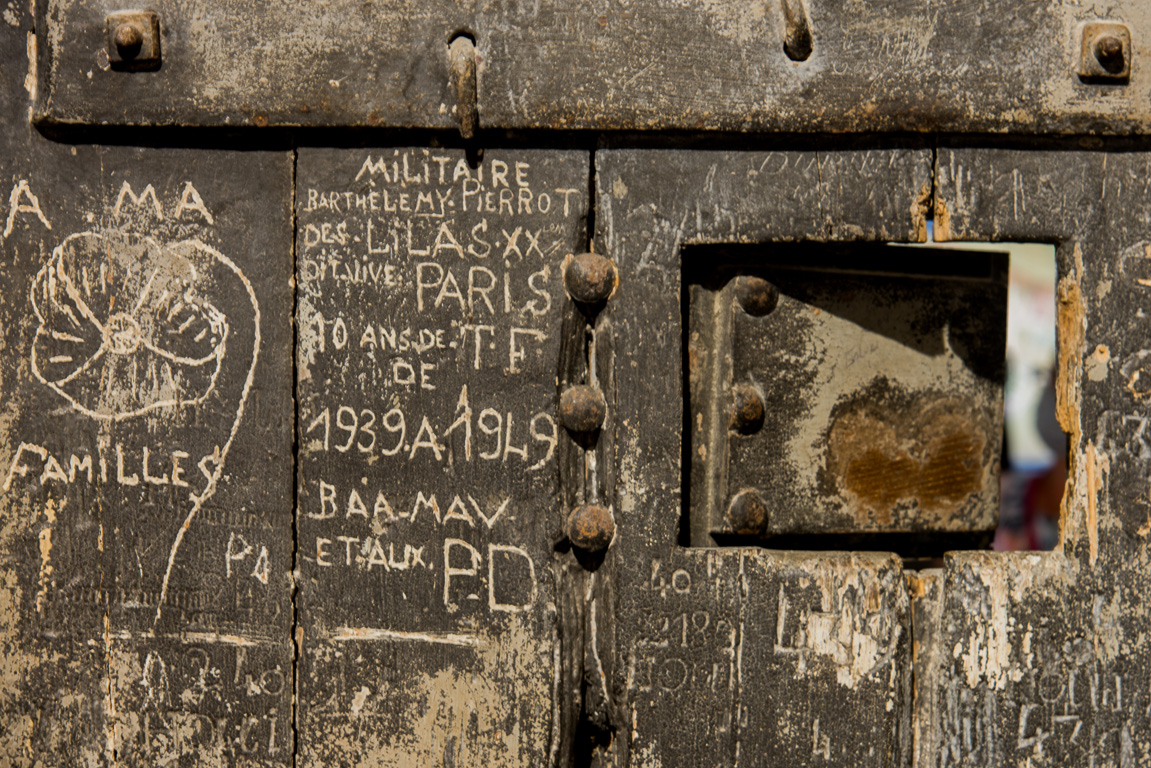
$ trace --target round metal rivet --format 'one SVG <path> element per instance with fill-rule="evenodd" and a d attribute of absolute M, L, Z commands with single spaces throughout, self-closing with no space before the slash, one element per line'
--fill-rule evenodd
<path fill-rule="evenodd" d="M 564 280 L 568 293 L 575 301 L 587 304 L 597 304 L 607 300 L 615 287 L 616 271 L 613 262 L 602 255 L 594 253 L 583 253 L 572 257 L 564 273 Z"/>
<path fill-rule="evenodd" d="M 747 314 L 758 317 L 764 316 L 773 311 L 778 302 L 778 292 L 775 286 L 766 280 L 760 277 L 744 275 L 736 279 L 736 294 L 739 304 Z"/>
<path fill-rule="evenodd" d="M 1104 35 L 1097 39 L 1095 45 L 1095 55 L 1100 64 L 1109 71 L 1117 71 L 1122 69 L 1124 58 L 1123 42 L 1115 35 Z"/>
<path fill-rule="evenodd" d="M 752 434 L 760 430 L 763 426 L 765 414 L 765 408 L 763 400 L 757 388 L 749 384 L 737 384 L 732 388 L 733 406 L 730 427 L 741 434 Z"/>
<path fill-rule="evenodd" d="M 740 535 L 762 536 L 766 534 L 768 521 L 768 513 L 767 506 L 758 492 L 750 489 L 739 492 L 732 500 L 726 514 L 728 522 L 733 532 Z"/>
<path fill-rule="evenodd" d="M 562 425 L 572 433 L 590 433 L 601 428 L 606 416 L 606 402 L 601 390 L 587 385 L 576 385 L 568 388 L 561 394 L 558 413 Z"/>
<path fill-rule="evenodd" d="M 567 523 L 567 533 L 572 545 L 585 551 L 594 553 L 604 551 L 611 543 L 615 534 L 615 522 L 611 511 L 601 505 L 591 504 L 577 507 L 570 514 Z"/>
<path fill-rule="evenodd" d="M 138 49 L 141 45 L 143 41 L 143 34 L 139 26 L 133 23 L 124 23 L 117 27 L 114 34 L 114 41 L 122 55 L 129 52 L 135 53 L 134 49 Z"/>

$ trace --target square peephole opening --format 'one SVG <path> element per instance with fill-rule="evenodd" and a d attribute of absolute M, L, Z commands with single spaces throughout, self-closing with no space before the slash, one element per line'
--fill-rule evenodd
<path fill-rule="evenodd" d="M 1054 546 L 1066 466 L 1066 439 L 1054 419 L 1055 261 L 1052 245 L 955 243 L 926 245 L 794 243 L 687 247 L 683 252 L 684 506 L 680 542 L 690 546 L 759 545 L 784 549 L 872 549 L 896 551 L 910 562 L 926 562 L 954 549 L 1042 549 Z"/>

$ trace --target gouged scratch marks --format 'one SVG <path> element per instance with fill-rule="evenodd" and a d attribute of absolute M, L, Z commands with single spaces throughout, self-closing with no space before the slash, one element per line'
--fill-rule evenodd
<path fill-rule="evenodd" d="M 116 753 L 117 725 L 118 720 L 114 682 L 114 668 L 112 658 L 112 644 L 113 634 L 110 629 L 110 616 L 106 610 L 103 616 L 103 641 L 102 645 L 105 680 L 104 681 L 104 709 L 106 714 L 105 735 L 106 752 L 114 757 Z M 90 641 L 92 645 L 97 645 L 96 641 Z"/>
<path fill-rule="evenodd" d="M 211 644 L 253 648 L 258 647 L 269 647 L 281 645 L 283 641 L 269 637 L 212 632 L 203 632 L 191 631 L 170 633 L 132 632 L 128 630 L 111 631 L 107 626 L 106 620 L 105 637 L 105 644 L 110 654 L 112 640 L 127 641 L 138 643 L 145 641 L 161 639 L 177 641 L 185 645 Z"/>
<path fill-rule="evenodd" d="M 487 642 L 478 636 L 459 633 L 437 633 L 404 631 L 365 627 L 340 627 L 331 635 L 331 639 L 337 642 L 360 641 L 396 641 L 421 642 L 462 647 L 483 648 L 487 646 Z"/>
<path fill-rule="evenodd" d="M 910 205 L 910 213 L 915 242 L 927 242 L 927 217 L 932 208 L 932 183 L 930 180 L 923 183 Z"/>
<path fill-rule="evenodd" d="M 1098 557 L 1098 519 L 1097 500 L 1098 486 L 1097 477 L 1098 467 L 1094 444 L 1088 443 L 1084 455 L 1087 489 L 1087 523 L 1086 528 L 1089 546 L 1089 563 L 1094 566 Z"/>
<path fill-rule="evenodd" d="M 213 632 L 186 632 L 180 634 L 180 638 L 184 643 L 191 644 L 197 643 L 231 645 L 245 647 L 252 647 L 272 645 L 280 645 L 279 641 L 262 638 L 255 638 L 232 634 L 225 634 Z"/>
<path fill-rule="evenodd" d="M 1083 262 L 1081 247 L 1076 243 L 1074 247 L 1075 271 L 1060 279 L 1057 288 L 1057 320 L 1056 415 L 1061 428 L 1069 435 L 1068 480 L 1062 503 L 1060 519 L 1060 549 L 1077 538 L 1082 524 L 1081 513 L 1076 497 L 1076 481 L 1079 469 L 1079 448 L 1081 441 L 1080 414 L 1081 357 L 1086 335 L 1086 310 L 1080 286 L 1083 275 Z"/>
<path fill-rule="evenodd" d="M 562 677 L 563 669 L 562 665 L 561 646 L 559 635 L 559 627 L 558 622 L 553 627 L 552 633 L 553 653 L 553 671 L 552 699 L 556 704 L 553 713 L 549 737 L 550 741 L 549 752 L 549 765 L 556 765 L 560 746 L 561 724 L 558 703 L 560 699 L 562 688 Z"/>
<path fill-rule="evenodd" d="M 55 581 L 52 577 L 55 569 L 51 562 L 52 538 L 52 532 L 57 516 L 57 512 L 54 501 L 49 499 L 43 508 L 47 523 L 38 535 L 40 556 L 41 560 L 38 581 L 39 588 L 36 597 L 36 611 L 42 614 L 50 585 L 54 587 Z M 64 507 L 62 502 L 61 511 Z"/>

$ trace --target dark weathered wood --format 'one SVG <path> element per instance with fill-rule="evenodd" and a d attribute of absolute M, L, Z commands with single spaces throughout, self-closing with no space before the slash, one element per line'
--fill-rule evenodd
<path fill-rule="evenodd" d="M 617 670 L 610 687 L 624 718 L 614 724 L 633 765 L 711 764 L 759 765 L 771 754 L 785 764 L 895 765 L 909 755 L 910 615 L 899 560 L 888 555 L 806 554 L 754 549 L 683 548 L 685 525 L 694 529 L 696 520 L 681 520 L 682 371 L 681 248 L 686 244 L 803 240 L 915 240 L 923 233 L 923 191 L 929 183 L 930 153 L 922 150 L 862 150 L 814 154 L 800 151 L 771 153 L 612 151 L 597 153 L 596 247 L 615 259 L 621 284 L 606 308 L 613 332 L 612 389 L 617 471 L 613 492 L 620 533 L 608 559 L 617 569 Z"/>
<path fill-rule="evenodd" d="M 300 663 L 298 688 L 300 756 L 303 765 L 358 764 L 544 765 L 555 758 L 562 739 L 570 753 L 575 710 L 555 703 L 570 690 L 579 637 L 560 637 L 561 627 L 578 629 L 582 610 L 558 592 L 564 569 L 554 567 L 570 498 L 560 493 L 560 477 L 577 482 L 569 438 L 555 420 L 557 386 L 580 374 L 585 332 L 563 291 L 563 260 L 584 243 L 589 156 L 582 152 L 488 151 L 478 161 L 455 149 L 301 150 L 297 202 L 300 442 L 298 528 Z"/>
<path fill-rule="evenodd" d="M 1144 600 L 1148 587 L 1146 482 L 1148 454 L 1143 431 L 1146 418 L 1140 370 L 1147 353 L 1146 278 L 1151 157 L 1144 153 L 1054 152 L 944 148 L 938 156 L 936 210 L 942 233 L 954 239 L 1014 239 L 1056 242 L 1059 268 L 1058 303 L 1057 415 L 1069 438 L 1069 478 L 1063 503 L 1060 545 L 1054 553 L 956 553 L 945 562 L 936 636 L 928 642 L 938 650 L 924 695 L 940 702 L 916 726 L 926 741 L 940 746 L 930 765 L 1012 765 L 1024 760 L 1035 766 L 1090 765 L 1135 766 L 1148 757 L 1151 695 L 1146 671 L 1151 665 Z"/>
<path fill-rule="evenodd" d="M 471 25 L 472 13 L 453 0 L 391 6 L 310 4 L 277 7 L 233 1 L 195 8 L 164 0 L 147 6 L 160 14 L 163 63 L 155 72 L 123 72 L 107 66 L 106 8 L 81 3 L 41 8 L 38 26 L 41 57 L 39 115 L 60 123 L 103 122 L 111 112 L 135 115 L 126 122 L 150 125 L 332 125 L 452 127 L 455 96 L 448 75 L 448 43 L 454 33 Z"/>
<path fill-rule="evenodd" d="M 877 766 L 1146 766 L 1151 758 L 1147 400 L 1151 391 L 1151 155 L 1085 136 L 1061 151 L 996 141 L 876 139 L 877 132 L 1142 134 L 1151 128 L 1148 3 L 838 2 L 517 3 L 327 4 L 159 3 L 163 62 L 154 72 L 106 67 L 106 5 L 62 0 L 6 7 L 0 31 L 0 359 L 0 765 L 178 765 Z M 951 552 L 940 569 L 911 573 L 895 554 L 712 547 L 713 518 L 730 494 L 684 495 L 718 456 L 684 448 L 685 353 L 716 354 L 723 339 L 685 340 L 684 253 L 925 240 L 929 215 L 939 239 L 1052 241 L 1059 261 L 1058 417 L 1070 437 L 1070 474 L 1056 553 Z M 289 152 L 231 152 L 194 132 L 88 130 L 98 125 L 378 127 L 456 130 L 460 123 L 447 42 L 461 32 L 475 38 L 477 137 L 469 153 L 438 148 L 300 149 L 298 184 Z M 670 143 L 660 128 L 743 137 L 762 150 L 775 132 L 823 134 L 780 151 L 599 151 L 591 202 L 587 151 L 522 149 L 524 142 L 589 146 L 595 140 L 551 129 L 629 130 L 628 143 Z M 736 453 L 739 481 L 773 485 L 772 532 L 797 531 L 803 516 L 840 531 L 826 498 L 800 506 L 786 496 L 819 461 L 781 469 L 750 439 Z M 1102 17 L 1132 28 L 1129 81 L 1083 81 L 1081 25 Z M 588 249 L 586 217 L 595 216 L 594 249 L 614 259 L 620 282 L 602 307 L 577 306 L 563 290 L 566 254 Z M 930 331 L 994 336 L 983 315 L 957 325 L 999 294 L 949 288 L 932 299 Z M 567 434 L 554 413 L 569 386 L 599 389 L 608 415 L 598 434 Z M 573 507 L 602 504 L 616 527 L 606 555 L 574 547 L 565 521 Z M 762 325 L 734 316 L 730 375 L 759 375 L 772 347 Z M 773 390 L 771 434 L 814 396 L 796 374 Z M 981 510 L 992 507 L 997 426 L 971 419 L 983 434 Z M 29 126 L 32 118 L 67 140 L 138 141 L 153 148 L 53 143 Z M 347 147 L 364 137 L 332 130 L 322 140 Z M 423 143 L 428 134 L 393 132 L 400 143 Z M 979 403 L 985 416 L 998 406 L 990 389 Z M 505 149 L 477 151 L 496 134 Z"/>
<path fill-rule="evenodd" d="M 17 766 L 79 764 L 288 765 L 292 756 L 291 463 L 291 156 L 287 153 L 238 153 L 51 145 L 29 127 L 24 61 L 30 24 L 22 8 L 12 7 L 1 26 L 3 127 L 0 167 L 5 202 L 0 227 L 0 585 L 0 763 Z"/>
<path fill-rule="evenodd" d="M 967 0 L 936 7 L 912 0 L 844 4 L 831 0 L 803 0 L 810 26 L 812 54 L 797 62 L 785 52 L 785 14 L 780 3 L 708 2 L 602 4 L 594 0 L 543 0 L 472 7 L 450 0 L 377 6 L 344 0 L 333 4 L 272 6 L 220 0 L 194 8 L 169 0 L 153 3 L 163 27 L 163 66 L 158 72 L 118 72 L 106 66 L 105 6 L 62 0 L 41 18 L 38 118 L 59 123 L 456 127 L 455 96 L 448 75 L 448 42 L 459 31 L 471 32 L 476 41 L 480 127 L 574 129 L 664 129 L 811 132 L 923 131 L 1129 134 L 1151 128 L 1151 101 L 1141 57 L 1147 55 L 1151 18 L 1143 0 L 1124 0 L 1106 7 L 1064 3 L 1007 3 Z M 1134 61 L 1129 82 L 1085 83 L 1077 76 L 1084 23 L 1102 19 L 1125 22 L 1132 32 Z"/>
<path fill-rule="evenodd" d="M 912 766 L 923 768 L 937 762 L 940 753 L 939 730 L 932 725 L 939 721 L 941 708 L 946 705 L 940 696 L 939 679 L 943 656 L 949 651 L 944 646 L 945 637 L 939 624 L 942 611 L 943 578 L 941 569 L 927 569 L 906 574 L 911 602 L 913 640 L 912 645 L 913 691 L 911 716 L 913 745 Z"/>

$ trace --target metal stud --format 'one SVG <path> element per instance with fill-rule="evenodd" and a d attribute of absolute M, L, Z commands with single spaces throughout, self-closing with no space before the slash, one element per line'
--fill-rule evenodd
<path fill-rule="evenodd" d="M 1119 22 L 1091 22 L 1083 25 L 1081 33 L 1078 72 L 1080 78 L 1086 83 L 1123 83 L 1130 77 L 1132 52 L 1131 32 L 1127 25 Z"/>
<path fill-rule="evenodd" d="M 117 11 L 108 14 L 105 19 L 106 49 L 109 63 L 113 69 L 131 71 L 155 70 L 161 67 L 159 15 L 152 11 Z"/>
<path fill-rule="evenodd" d="M 449 44 L 448 55 L 451 78 L 456 92 L 456 107 L 461 137 L 465 139 L 472 139 L 478 125 L 476 53 L 474 39 L 464 33 L 453 38 Z"/>
<path fill-rule="evenodd" d="M 598 304 L 607 300 L 615 287 L 617 276 L 615 267 L 612 261 L 601 254 L 593 253 L 582 253 L 571 258 L 564 272 L 565 287 L 573 300 L 585 304 Z"/>
<path fill-rule="evenodd" d="M 558 413 L 561 424 L 570 432 L 578 434 L 589 434 L 601 428 L 606 416 L 606 401 L 601 391 L 594 387 L 586 385 L 577 385 L 566 388 L 561 395 Z"/>
<path fill-rule="evenodd" d="M 572 545 L 586 552 L 597 553 L 606 550 L 614 538 L 615 532 L 615 522 L 611 510 L 598 504 L 590 504 L 577 507 L 570 514 L 567 523 L 567 533 Z"/>
<path fill-rule="evenodd" d="M 774 310 L 778 302 L 778 292 L 775 286 L 763 278 L 749 275 L 744 275 L 737 278 L 735 287 L 737 299 L 740 305 L 747 314 L 757 317 L 765 316 Z"/>
<path fill-rule="evenodd" d="M 813 41 L 810 22 L 805 0 L 782 0 L 785 25 L 785 34 L 784 49 L 787 56 L 794 61 L 803 61 L 809 58 L 813 49 Z"/>
<path fill-rule="evenodd" d="M 765 503 L 757 491 L 748 489 L 740 492 L 732 500 L 726 514 L 727 520 L 733 532 L 740 535 L 761 536 L 766 534 L 768 522 L 768 511 Z"/>
<path fill-rule="evenodd" d="M 1123 43 L 1119 38 L 1113 35 L 1104 35 L 1096 40 L 1094 49 L 1096 60 L 1109 72 L 1117 72 L 1123 68 L 1125 60 Z"/>
<path fill-rule="evenodd" d="M 741 434 L 753 434 L 762 428 L 765 416 L 765 407 L 761 394 L 755 386 L 748 384 L 737 384 L 732 388 L 733 404 L 731 420 L 730 424 L 732 429 Z"/>
<path fill-rule="evenodd" d="M 121 55 L 126 58 L 130 58 L 134 57 L 140 46 L 143 40 L 143 34 L 139 27 L 136 23 L 126 22 L 117 27 L 114 33 L 114 42 Z"/>

